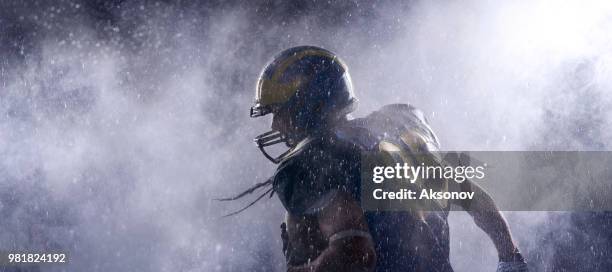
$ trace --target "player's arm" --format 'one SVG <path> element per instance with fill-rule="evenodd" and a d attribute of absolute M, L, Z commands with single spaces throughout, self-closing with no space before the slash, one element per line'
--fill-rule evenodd
<path fill-rule="evenodd" d="M 492 198 L 486 191 L 476 184 L 467 179 L 466 184 L 462 184 L 461 188 L 469 188 L 468 190 L 475 193 L 471 201 L 460 201 L 456 203 L 463 207 L 472 217 L 476 225 L 486 233 L 492 240 L 498 252 L 500 262 L 518 262 L 523 263 L 524 261 L 511 235 L 509 227 L 506 221 Z"/>
<path fill-rule="evenodd" d="M 335 272 L 348 271 L 372 271 L 375 265 L 376 259 L 374 247 L 362 209 L 358 203 L 349 195 L 343 192 L 338 192 L 331 202 L 318 214 L 318 219 L 319 227 L 323 235 L 328 239 L 329 243 L 328 247 L 311 263 L 306 265 L 289 267 L 288 271 L 295 272 L 310 271 L 331 271 Z"/>

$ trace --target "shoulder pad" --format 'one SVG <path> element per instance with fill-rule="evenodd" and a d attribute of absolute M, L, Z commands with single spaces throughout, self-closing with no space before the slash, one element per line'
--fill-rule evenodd
<path fill-rule="evenodd" d="M 370 151 L 376 148 L 381 139 L 380 135 L 376 135 L 366 128 L 366 127 L 363 123 L 364 120 L 361 118 L 350 121 L 348 125 L 336 128 L 334 132 L 338 140 L 353 145 L 359 149 L 366 150 Z"/>
<path fill-rule="evenodd" d="M 379 135 L 379 138 L 385 139 L 400 140 L 401 135 L 409 134 L 412 136 L 417 136 L 424 142 L 439 148 L 439 142 L 437 137 L 429 125 L 423 113 L 412 105 L 406 104 L 389 104 L 363 118 L 359 123 L 364 127 L 371 131 L 372 134 Z"/>

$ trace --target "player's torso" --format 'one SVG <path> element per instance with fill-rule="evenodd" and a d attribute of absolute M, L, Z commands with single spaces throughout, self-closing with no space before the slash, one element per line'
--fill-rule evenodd
<path fill-rule="evenodd" d="M 325 141 L 299 155 L 295 160 L 301 171 L 290 171 L 293 166 L 289 164 L 286 171 L 278 171 L 282 174 L 292 173 L 287 181 L 285 185 L 279 184 L 277 192 L 288 212 L 286 220 L 289 240 L 290 262 L 294 264 L 302 264 L 317 257 L 327 246 L 327 240 L 322 236 L 315 215 L 304 215 L 304 210 L 314 201 L 308 200 L 314 196 L 321 197 L 329 190 L 342 187 L 354 196 L 360 202 L 360 165 L 352 163 L 360 160 L 361 152 L 378 148 L 382 139 L 379 135 L 391 133 L 392 137 L 387 140 L 400 144 L 417 145 L 437 143 L 435 137 L 428 128 L 420 125 L 427 125 L 411 112 L 403 111 L 407 117 L 399 121 L 407 120 L 401 131 L 392 131 L 394 124 L 390 122 L 391 130 L 385 122 L 389 123 L 389 118 L 383 113 L 370 119 L 357 120 L 336 132 L 331 141 Z M 448 259 L 449 244 L 446 212 L 423 213 L 363 211 L 374 242 L 377 255 L 377 271 L 452 271 Z M 316 173 L 322 173 L 326 173 L 326 178 L 320 179 Z M 343 184 L 331 184 L 339 179 L 345 179 Z M 357 148 L 345 148 L 352 145 Z"/>

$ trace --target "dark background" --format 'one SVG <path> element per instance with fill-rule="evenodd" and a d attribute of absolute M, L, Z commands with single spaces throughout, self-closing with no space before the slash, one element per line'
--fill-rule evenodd
<path fill-rule="evenodd" d="M 239 207 L 243 203 L 219 204 L 210 199 L 238 191 L 273 174 L 273 167 L 257 152 L 250 139 L 267 128 L 269 120 L 251 120 L 248 116 L 259 71 L 273 55 L 286 47 L 305 44 L 322 46 L 336 52 L 348 62 L 360 104 L 357 117 L 388 103 L 411 103 L 425 111 L 446 150 L 609 150 L 612 143 L 611 77 L 611 6 L 604 2 L 567 2 L 560 4 L 541 1 L 495 3 L 484 1 L 112 1 L 0 1 L 0 250 L 62 250 L 70 253 L 70 266 L 42 266 L 43 271 L 284 271 L 278 227 L 283 211 L 276 199 L 265 200 L 238 216 L 221 220 L 221 215 Z M 516 239 L 534 271 L 610 271 L 610 213 L 510 212 L 506 214 Z M 493 271 L 497 260 L 494 246 L 464 213 L 451 214 L 451 259 L 457 271 Z"/>

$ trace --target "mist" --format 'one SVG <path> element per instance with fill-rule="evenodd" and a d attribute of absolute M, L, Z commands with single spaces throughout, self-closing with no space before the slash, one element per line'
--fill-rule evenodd
<path fill-rule="evenodd" d="M 269 127 L 270 119 L 249 119 L 248 110 L 253 102 L 256 80 L 265 63 L 280 50 L 297 45 L 318 45 L 336 52 L 348 64 L 359 103 L 356 118 L 389 103 L 410 103 L 423 110 L 438 135 L 444 150 L 609 150 L 612 143 L 612 38 L 612 5 L 604 1 L 521 1 L 511 2 L 469 1 L 386 1 L 330 3 L 324 2 L 283 3 L 279 1 L 228 2 L 136 1 L 61 1 L 57 3 L 6 1 L 0 2 L 0 250 L 58 250 L 70 253 L 68 266 L 40 266 L 41 271 L 285 271 L 279 227 L 284 211 L 276 197 L 264 200 L 237 216 L 221 217 L 247 203 L 218 203 L 212 199 L 230 195 L 272 175 L 275 168 L 256 149 L 251 139 Z M 534 271 L 582 270 L 604 271 L 610 268 L 610 215 L 536 212 L 506 212 L 514 236 Z M 492 271 L 497 261 L 495 247 L 464 213 L 456 212 L 451 215 L 451 260 L 456 271 Z"/>

